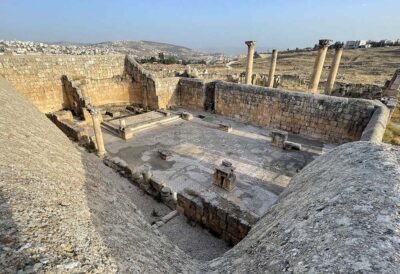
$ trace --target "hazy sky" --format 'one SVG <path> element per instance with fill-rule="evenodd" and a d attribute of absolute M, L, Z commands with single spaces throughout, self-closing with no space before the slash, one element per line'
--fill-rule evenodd
<path fill-rule="evenodd" d="M 311 46 L 320 38 L 329 38 L 335 40 L 378 39 L 400 39 L 400 0 L 239 0 L 145 0 L 139 1 L 117 0 L 62 0 L 0 0 L 0 39 L 11 39 L 41 41 L 60 41 L 93 42 L 116 40 L 147 40 L 177 44 L 196 49 L 218 51 L 235 52 L 246 49 L 244 40 L 256 40 L 258 50 L 275 48 L 281 49 Z"/>

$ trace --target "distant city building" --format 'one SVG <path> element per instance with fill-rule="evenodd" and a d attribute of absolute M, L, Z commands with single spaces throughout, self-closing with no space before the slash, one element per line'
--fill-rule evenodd
<path fill-rule="evenodd" d="M 385 39 L 383 40 L 382 40 L 379 42 L 381 46 L 390 46 L 394 44 L 395 42 L 396 41 Z"/>
<path fill-rule="evenodd" d="M 364 48 L 369 47 L 366 45 L 368 45 L 366 40 L 355 40 L 351 41 L 347 41 L 345 45 L 345 48 L 348 49 Z"/>

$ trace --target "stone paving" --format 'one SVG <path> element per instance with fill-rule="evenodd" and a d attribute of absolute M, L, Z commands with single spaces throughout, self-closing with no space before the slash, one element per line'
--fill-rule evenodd
<path fill-rule="evenodd" d="M 151 167 L 153 176 L 163 181 L 175 192 L 180 192 L 187 188 L 199 192 L 206 190 L 215 191 L 219 195 L 256 214 L 261 217 L 275 201 L 280 192 L 285 188 L 291 177 L 321 153 L 326 145 L 319 141 L 298 138 L 294 141 L 301 142 L 305 148 L 304 151 L 287 151 L 272 145 L 269 136 L 270 130 L 249 125 L 208 113 L 195 112 L 193 120 L 187 121 L 182 119 L 171 123 L 135 133 L 132 139 L 125 141 L 103 130 L 107 150 L 111 156 L 118 156 L 129 164 L 143 169 L 147 166 Z M 212 185 L 212 178 L 215 168 L 221 164 L 223 160 L 227 160 L 233 164 L 237 178 L 236 187 L 231 193 Z M 170 151 L 172 155 L 168 160 L 162 160 L 159 154 L 160 150 Z M 230 133 L 219 129 L 221 123 L 231 125 L 233 129 Z M 198 118 L 199 114 L 205 117 Z"/>

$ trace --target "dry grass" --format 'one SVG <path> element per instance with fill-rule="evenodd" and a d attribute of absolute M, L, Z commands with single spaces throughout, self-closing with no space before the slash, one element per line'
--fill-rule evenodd
<path fill-rule="evenodd" d="M 380 86 L 384 85 L 386 81 L 391 79 L 396 69 L 400 69 L 400 47 L 391 47 L 389 48 L 372 48 L 368 49 L 344 50 L 337 80 L 344 83 L 363 84 L 372 84 Z M 283 52 L 279 52 L 276 73 L 278 75 L 297 75 L 304 79 L 309 79 L 311 74 L 316 55 L 316 52 L 289 53 Z M 234 64 L 230 70 L 224 65 L 191 65 L 201 70 L 207 69 L 210 73 L 217 72 L 223 75 L 245 72 L 245 68 L 246 58 Z M 391 122 L 388 126 L 384 137 L 384 141 L 393 144 L 400 145 L 400 109 L 396 109 Z M 254 73 L 268 74 L 270 65 L 270 57 L 263 59 L 254 59 Z M 151 64 L 146 66 L 147 69 L 155 71 L 170 70 L 183 70 L 185 66 L 179 65 L 155 65 Z M 330 50 L 327 55 L 321 81 L 326 81 L 331 63 L 334 54 L 334 50 Z M 288 81 L 284 88 L 290 90 L 305 91 L 308 86 Z"/>
<path fill-rule="evenodd" d="M 386 129 L 383 140 L 384 142 L 389 143 L 396 145 L 400 145 L 400 123 L 390 122 L 389 123 Z"/>
<path fill-rule="evenodd" d="M 338 81 L 348 83 L 356 83 L 384 85 L 385 81 L 391 78 L 396 69 L 400 68 L 400 47 L 391 47 L 389 48 L 374 48 L 368 49 L 344 50 L 341 64 L 338 75 Z M 309 78 L 311 74 L 316 54 L 316 52 L 294 53 L 289 53 L 281 52 L 278 56 L 278 61 L 276 73 L 281 74 L 298 75 L 305 78 Z M 268 73 L 270 58 L 265 59 L 255 59 L 254 71 L 257 73 Z M 330 50 L 327 55 L 324 70 L 320 81 L 326 81 L 328 74 L 330 65 L 334 54 L 334 50 Z M 245 67 L 245 59 L 235 66 L 235 70 L 244 71 Z"/>

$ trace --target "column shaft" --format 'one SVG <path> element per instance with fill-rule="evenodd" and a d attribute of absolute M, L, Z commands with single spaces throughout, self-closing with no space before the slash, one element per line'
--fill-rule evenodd
<path fill-rule="evenodd" d="M 341 58 L 343 51 L 343 43 L 336 43 L 335 46 L 335 54 L 332 63 L 331 68 L 326 85 L 325 89 L 325 93 L 329 95 L 332 91 L 334 87 L 335 82 L 337 77 L 338 71 L 340 64 Z"/>
<path fill-rule="evenodd" d="M 325 61 L 326 55 L 330 41 L 331 40 L 320 40 L 319 43 L 319 47 L 318 54 L 315 61 L 309 87 L 309 91 L 313 93 L 317 92 L 320 79 L 322 73 L 323 67 Z"/>
<path fill-rule="evenodd" d="M 246 72 L 245 84 L 251 84 L 253 71 L 253 62 L 255 45 L 255 41 L 247 41 L 245 42 L 248 47 L 247 63 Z"/>
<path fill-rule="evenodd" d="M 269 74 L 267 86 L 268 87 L 272 88 L 274 83 L 274 79 L 276 67 L 277 59 L 277 50 L 274 49 L 272 52 L 271 60 L 271 64 Z"/>
<path fill-rule="evenodd" d="M 99 156 L 104 156 L 106 153 L 103 137 L 101 129 L 101 123 L 99 115 L 101 115 L 101 114 L 97 112 L 93 112 L 95 113 L 92 113 L 92 117 L 94 130 L 96 141 L 98 153 Z"/>

